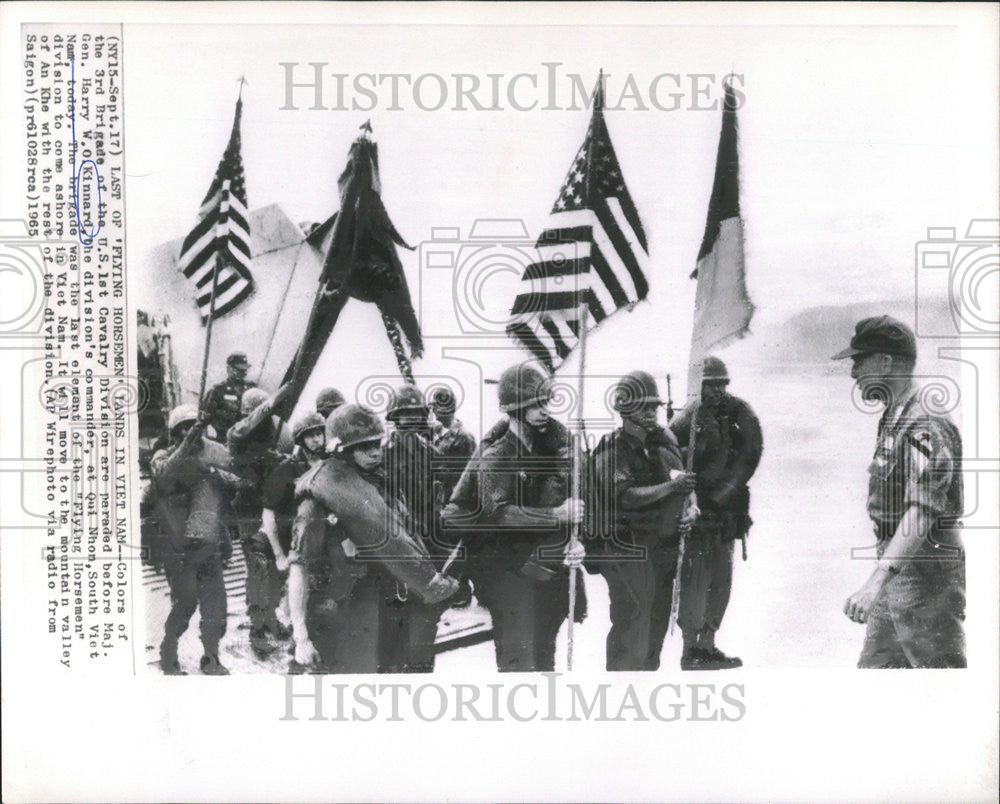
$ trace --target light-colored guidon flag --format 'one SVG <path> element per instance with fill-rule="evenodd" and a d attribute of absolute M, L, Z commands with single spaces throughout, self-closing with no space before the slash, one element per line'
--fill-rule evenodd
<path fill-rule="evenodd" d="M 743 225 L 740 215 L 737 104 L 735 93 L 728 79 L 725 84 L 723 115 L 714 181 L 703 240 L 692 277 L 697 279 L 697 283 L 688 384 L 688 398 L 700 394 L 702 364 L 705 357 L 747 334 L 754 308 L 747 291 L 745 277 Z"/>
<path fill-rule="evenodd" d="M 557 369 L 580 340 L 582 306 L 586 303 L 587 319 L 594 327 L 619 309 L 629 309 L 648 295 L 649 258 L 646 234 L 626 184 L 603 116 L 603 74 L 595 91 L 593 115 L 584 141 L 577 153 L 563 183 L 545 229 L 536 242 L 537 258 L 525 268 L 512 308 L 507 333 L 529 351 L 551 372 Z"/>

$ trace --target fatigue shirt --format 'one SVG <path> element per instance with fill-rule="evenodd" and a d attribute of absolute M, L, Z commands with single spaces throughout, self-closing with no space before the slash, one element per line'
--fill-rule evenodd
<path fill-rule="evenodd" d="M 435 426 L 433 443 L 439 454 L 435 467 L 435 478 L 442 482 L 445 502 L 449 499 L 469 460 L 476 448 L 476 442 L 472 435 L 468 433 L 458 419 L 454 419 L 447 429 L 439 423 Z"/>
<path fill-rule="evenodd" d="M 227 434 L 227 445 L 233 460 L 233 468 L 236 473 L 252 483 L 251 487 L 239 493 L 233 503 L 233 507 L 240 515 L 257 517 L 262 509 L 260 492 L 264 481 L 283 457 L 271 448 L 274 442 L 275 431 L 269 403 L 261 403 L 255 410 L 232 425 Z"/>
<path fill-rule="evenodd" d="M 569 496 L 571 463 L 568 433 L 562 425 L 552 421 L 549 426 L 554 431 L 537 438 L 531 449 L 509 428 L 495 427 L 472 457 L 443 514 L 448 523 L 467 530 L 466 543 L 471 553 L 479 555 L 482 561 L 512 568 L 521 566 L 538 544 L 562 545 L 568 539 L 568 526 L 558 524 L 553 517 L 538 518 L 534 523 L 522 507 L 552 508 L 561 505 Z"/>
<path fill-rule="evenodd" d="M 678 442 L 670 431 L 659 427 L 647 434 L 644 441 L 620 428 L 604 436 L 595 451 L 594 462 L 594 488 L 597 495 L 592 507 L 599 521 L 595 525 L 597 533 L 609 537 L 613 531 L 617 538 L 632 544 L 652 545 L 662 540 L 676 544 L 679 540 L 677 524 L 685 502 L 685 494 L 671 495 L 641 509 L 625 510 L 622 504 L 623 495 L 630 489 L 657 485 L 669 480 L 669 470 L 684 470 Z"/>
<path fill-rule="evenodd" d="M 749 493 L 747 484 L 758 466 L 763 450 L 761 427 L 758 420 L 748 403 L 726 393 L 713 408 L 697 403 L 694 407 L 695 423 L 695 452 L 693 469 L 697 475 L 696 491 L 701 509 L 734 511 L 745 514 L 749 509 Z M 691 408 L 685 408 L 669 424 L 680 446 L 688 448 Z M 720 505 L 712 497 L 724 491 L 728 485 L 736 489 L 726 502 Z"/>
<path fill-rule="evenodd" d="M 868 512 L 876 530 L 881 550 L 894 533 L 907 509 L 915 504 L 936 520 L 931 537 L 921 551 L 935 553 L 940 545 L 960 547 L 959 522 L 964 506 L 961 469 L 962 447 L 959 431 L 949 417 L 929 412 L 921 405 L 919 388 L 911 388 L 904 398 L 885 411 L 879 423 L 876 449 L 869 470 Z"/>
<path fill-rule="evenodd" d="M 297 512 L 297 503 L 295 499 L 295 481 L 310 468 L 309 462 L 301 453 L 285 458 L 265 479 L 261 492 L 262 507 L 274 511 L 279 538 L 286 546 L 290 541 L 291 527 Z"/>
<path fill-rule="evenodd" d="M 435 496 L 433 469 L 437 451 L 423 432 L 398 430 L 392 432 L 387 440 L 384 456 L 385 499 L 404 502 L 412 531 L 427 548 L 431 548 L 435 530 L 437 506 Z"/>
<path fill-rule="evenodd" d="M 227 380 L 213 386 L 206 395 L 202 404 L 202 409 L 208 418 L 208 422 L 215 429 L 217 442 L 225 443 L 229 429 L 244 416 L 241 411 L 241 403 L 243 394 L 248 388 L 255 387 L 255 383 L 247 381 L 241 382 L 231 382 Z"/>
<path fill-rule="evenodd" d="M 226 449 L 206 438 L 202 438 L 200 447 L 182 455 L 177 454 L 178 446 L 158 451 L 150 463 L 156 489 L 156 503 L 161 523 L 167 532 L 173 549 L 182 550 L 188 538 L 218 544 L 221 540 L 221 528 L 226 496 L 221 478 L 212 475 L 212 468 L 229 469 L 231 461 Z"/>

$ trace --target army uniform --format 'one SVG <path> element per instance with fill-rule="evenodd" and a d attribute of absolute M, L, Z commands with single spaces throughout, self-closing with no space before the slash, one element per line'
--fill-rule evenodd
<path fill-rule="evenodd" d="M 426 549 L 409 535 L 405 526 L 407 513 L 398 500 L 385 496 L 385 478 L 381 471 L 364 472 L 345 455 L 338 452 L 300 477 L 297 483 L 298 510 L 293 530 L 290 564 L 305 571 L 309 589 L 305 615 L 306 632 L 321 657 L 323 671 L 341 673 L 428 672 L 433 666 L 433 640 L 409 627 L 414 607 L 437 605 L 456 590 L 457 582 L 439 576 Z M 328 443 L 344 443 L 343 432 L 352 417 L 378 419 L 354 404 L 337 409 L 327 422 Z M 337 521 L 333 526 L 328 518 L 332 513 Z"/>
<path fill-rule="evenodd" d="M 263 505 L 261 494 L 264 481 L 282 459 L 273 449 L 276 431 L 272 418 L 270 399 L 264 391 L 254 388 L 245 395 L 243 406 L 244 417 L 233 425 L 226 434 L 234 472 L 246 481 L 244 488 L 233 499 L 232 508 L 247 567 L 246 587 L 246 603 L 251 632 L 251 641 L 257 651 L 267 651 L 271 646 L 263 641 L 265 628 L 276 636 L 283 632 L 274 613 L 281 597 L 282 581 L 275 562 L 275 558 L 266 537 L 260 530 Z"/>
<path fill-rule="evenodd" d="M 693 650 L 722 660 L 721 666 L 739 666 L 739 659 L 730 660 L 715 647 L 715 635 L 720 626 L 729 603 L 732 581 L 734 542 L 746 538 L 750 526 L 748 482 L 758 467 L 763 448 L 760 423 L 747 402 L 724 392 L 715 406 L 697 403 L 678 414 L 669 424 L 681 447 L 689 447 L 690 416 L 695 415 L 694 470 L 697 476 L 696 494 L 700 513 L 686 541 L 681 574 L 681 593 L 678 621 L 683 633 L 686 655 Z M 724 377 L 726 367 L 711 357 L 706 365 L 718 364 Z"/>
<path fill-rule="evenodd" d="M 913 558 L 905 562 L 888 582 L 868 619 L 865 640 L 858 666 L 863 668 L 882 667 L 964 667 L 965 561 L 957 521 L 964 508 L 960 466 L 962 450 L 960 434 L 950 419 L 923 410 L 915 388 L 908 397 L 881 417 L 877 446 L 869 471 L 868 513 L 874 525 L 880 557 L 906 509 L 913 505 L 922 507 L 936 518 L 938 525 Z"/>
<path fill-rule="evenodd" d="M 465 430 L 460 420 L 454 419 L 447 428 L 438 422 L 433 432 L 433 444 L 440 457 L 437 464 L 439 468 L 435 472 L 435 478 L 441 480 L 445 500 L 449 499 L 469 460 L 476 448 L 475 438 Z"/>
<path fill-rule="evenodd" d="M 569 432 L 552 419 L 544 432 L 536 432 L 527 444 L 506 420 L 491 430 L 470 461 L 442 515 L 447 533 L 461 533 L 468 552 L 467 572 L 474 584 L 477 598 L 491 612 L 497 665 L 500 671 L 554 671 L 556 637 L 569 612 L 568 598 L 570 574 L 559 549 L 569 541 L 569 525 L 560 525 L 551 511 L 569 498 L 571 461 Z M 539 373 L 516 367 L 500 376 L 500 408 L 510 412 L 540 400 L 538 387 L 544 382 Z M 578 586 L 576 619 L 581 621 L 586 604 L 582 581 L 577 573 Z M 505 392 L 510 385 L 516 392 Z"/>
<path fill-rule="evenodd" d="M 247 389 L 255 387 L 255 383 L 245 380 L 245 374 L 250 365 L 243 353 L 236 352 L 227 357 L 227 371 L 229 375 L 226 380 L 215 385 L 206 393 L 201 406 L 203 416 L 214 431 L 214 439 L 225 445 L 229 429 L 245 415 L 242 411 L 242 397 Z"/>
<path fill-rule="evenodd" d="M 605 577 L 609 588 L 611 625 L 606 644 L 606 666 L 609 671 L 658 669 L 663 643 L 668 629 L 679 544 L 678 524 L 686 498 L 685 493 L 672 494 L 638 508 L 628 508 L 622 499 L 629 490 L 653 487 L 669 481 L 672 473 L 684 471 L 681 454 L 672 432 L 659 427 L 647 432 L 625 425 L 603 437 L 594 453 L 594 482 L 598 506 L 606 518 L 597 535 L 601 538 L 599 552 L 588 543 L 588 556 L 593 556 L 593 565 Z"/>
<path fill-rule="evenodd" d="M 960 433 L 950 417 L 924 409 L 919 388 L 894 364 L 887 377 L 875 376 L 876 396 L 884 398 L 893 381 L 904 383 L 879 421 L 875 453 L 869 467 L 868 513 L 874 526 L 879 564 L 873 578 L 887 560 L 887 577 L 867 616 L 859 619 L 867 625 L 858 668 L 964 668 L 966 663 L 963 623 L 965 616 L 965 557 L 960 532 L 964 502 L 961 470 L 962 446 Z M 863 364 L 871 356 L 896 355 L 915 361 L 917 344 L 911 330 L 904 323 L 885 315 L 859 321 L 849 347 L 834 358 L 855 357 L 853 375 L 860 384 L 866 379 Z M 929 524 L 925 532 L 896 534 L 905 515 L 915 509 Z M 894 539 L 919 540 L 905 545 L 907 553 L 888 559 L 886 552 Z"/>
<path fill-rule="evenodd" d="M 228 554 L 228 535 L 222 518 L 226 499 L 236 478 L 226 471 L 231 465 L 230 456 L 221 445 L 199 435 L 187 448 L 183 443 L 156 452 L 151 462 L 155 495 L 154 504 L 166 545 L 163 552 L 165 573 L 170 586 L 172 606 L 165 624 L 165 634 L 160 648 L 161 664 L 166 672 L 179 672 L 177 661 L 177 644 L 196 609 L 200 609 L 200 634 L 204 650 L 202 669 L 221 670 L 218 660 L 219 643 L 226 630 L 227 600 L 223 576 L 223 557 Z M 172 425 L 195 421 L 198 411 L 191 405 L 187 419 L 172 414 Z"/>
<path fill-rule="evenodd" d="M 441 482 L 434 473 L 439 455 L 431 441 L 427 418 L 429 412 L 422 393 L 416 386 L 406 384 L 395 390 L 386 418 L 397 425 L 387 438 L 384 454 L 385 498 L 401 504 L 405 510 L 407 532 L 426 549 L 440 569 L 444 564 L 450 549 L 441 539 L 437 522 L 438 514 L 444 502 Z M 423 654 L 425 669 L 432 669 L 434 658 L 433 646 L 436 639 L 438 621 L 445 608 L 438 606 L 427 606 L 415 599 L 407 607 L 408 618 L 406 626 L 413 649 Z"/>

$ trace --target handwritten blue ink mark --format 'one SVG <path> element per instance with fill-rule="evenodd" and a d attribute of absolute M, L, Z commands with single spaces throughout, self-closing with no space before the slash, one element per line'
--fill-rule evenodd
<path fill-rule="evenodd" d="M 75 118 L 75 59 L 71 59 L 71 78 L 69 96 L 72 133 L 71 165 L 73 173 L 73 197 L 78 229 L 78 238 L 83 245 L 90 246 L 102 227 L 102 222 L 100 217 L 101 199 L 101 185 L 97 163 L 92 159 L 85 159 L 80 165 L 78 171 L 76 164 L 76 154 L 77 144 Z M 80 186 L 89 164 L 93 173 L 93 182 L 97 190 L 97 200 L 98 218 L 92 229 L 88 230 L 84 225 L 81 212 L 81 203 Z"/>

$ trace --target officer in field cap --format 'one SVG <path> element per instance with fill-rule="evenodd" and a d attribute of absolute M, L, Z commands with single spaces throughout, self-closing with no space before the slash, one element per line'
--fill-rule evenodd
<path fill-rule="evenodd" d="M 215 385 L 207 392 L 202 404 L 202 414 L 205 420 L 214 430 L 216 440 L 225 444 L 229 428 L 246 415 L 241 412 L 241 405 L 244 392 L 256 384 L 247 380 L 247 373 L 250 367 L 246 354 L 242 352 L 234 352 L 229 355 L 226 362 L 227 370 L 227 379 Z"/>
<path fill-rule="evenodd" d="M 964 504 L 961 465 L 962 446 L 959 431 L 947 415 L 926 410 L 913 375 L 917 347 L 913 331 L 900 320 L 885 315 L 863 319 L 857 324 L 848 348 L 834 355 L 832 359 L 852 359 L 851 375 L 865 401 L 882 403 L 885 409 L 879 423 L 875 454 L 869 468 L 868 512 L 877 538 L 878 562 L 865 584 L 846 600 L 843 611 L 853 621 L 867 625 L 859 668 L 949 668 L 966 666 L 963 624 L 965 612 L 965 558 L 959 531 Z"/>

